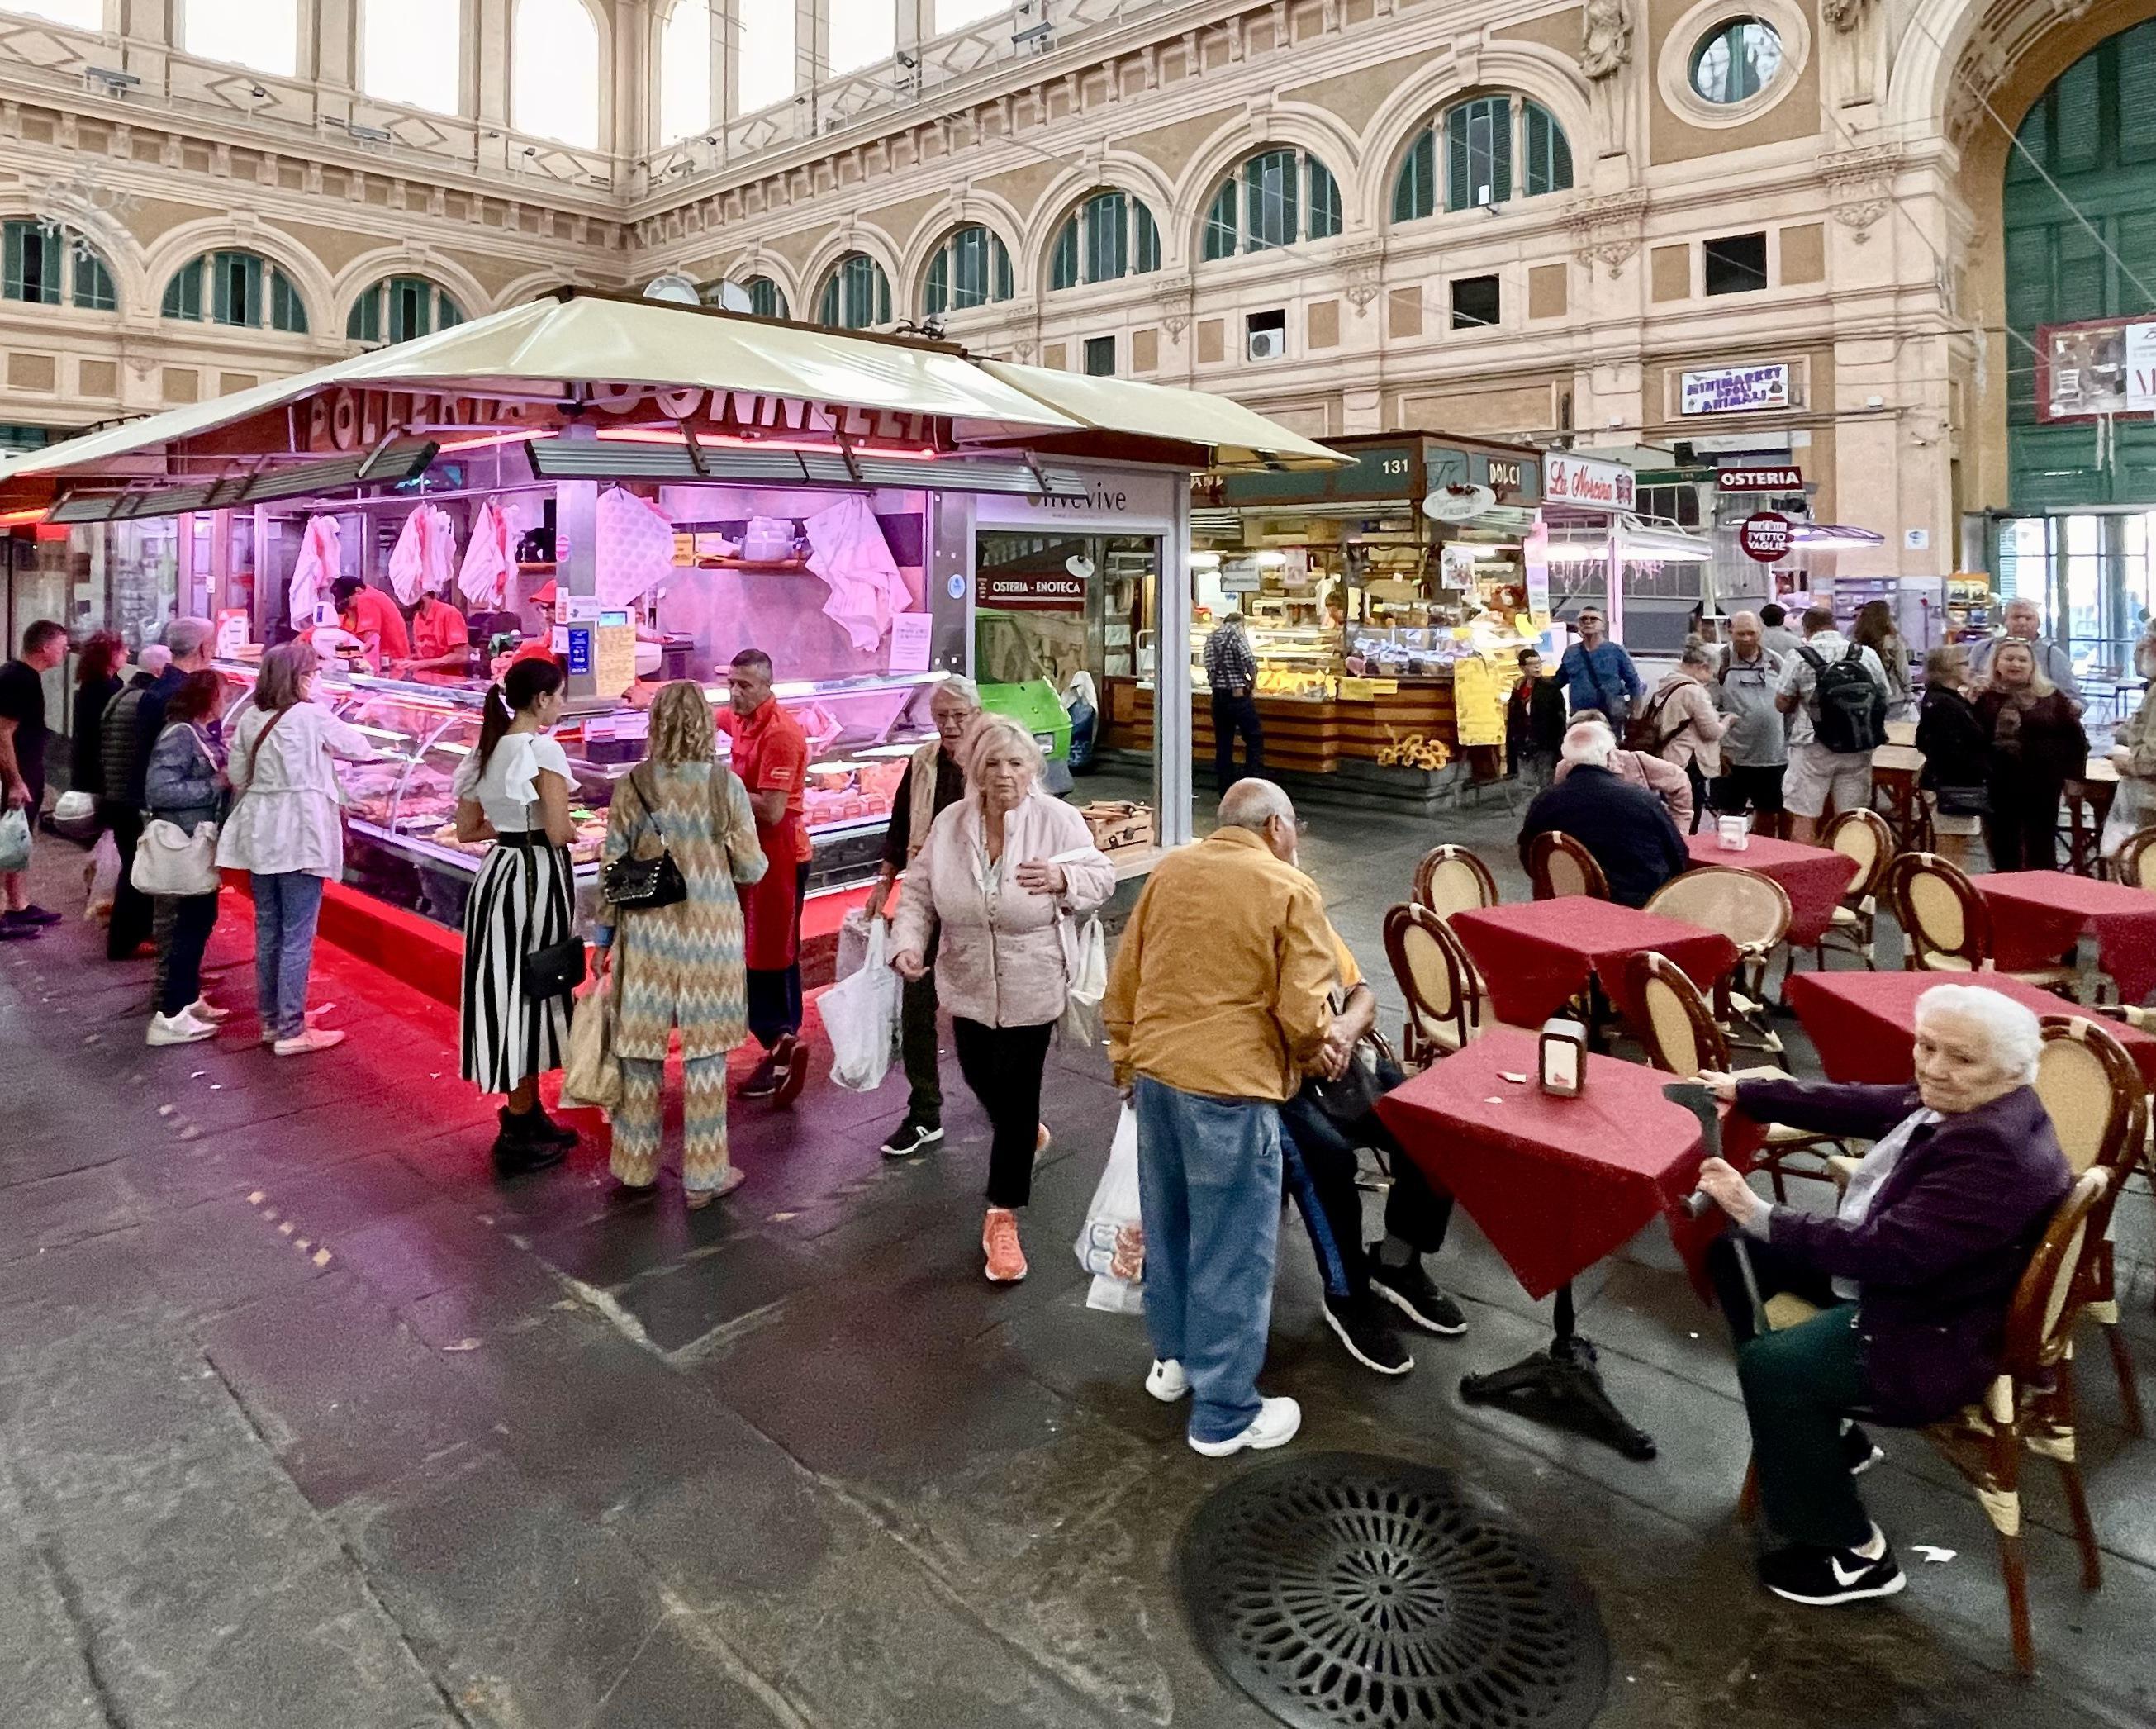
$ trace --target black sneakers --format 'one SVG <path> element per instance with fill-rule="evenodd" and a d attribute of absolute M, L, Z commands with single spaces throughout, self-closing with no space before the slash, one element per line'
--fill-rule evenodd
<path fill-rule="evenodd" d="M 782 1078 L 778 1050 L 774 1049 L 767 1053 L 738 1089 L 738 1096 L 747 1099 L 764 1099 L 773 1097 L 778 1090 Z"/>
<path fill-rule="evenodd" d="M 1458 1336 L 1466 1330 L 1466 1317 L 1457 1302 L 1430 1280 L 1418 1259 L 1404 1268 L 1391 1268 L 1380 1260 L 1378 1244 L 1367 1249 L 1371 1292 L 1397 1307 L 1418 1326 L 1432 1333 L 1447 1337 Z"/>
<path fill-rule="evenodd" d="M 769 1099 L 782 1106 L 790 1104 L 799 1095 L 807 1078 L 807 1053 L 793 1034 L 782 1034 L 738 1090 L 738 1096 L 747 1099 Z"/>
<path fill-rule="evenodd" d="M 561 1162 L 568 1149 L 557 1139 L 547 1136 L 537 1111 L 519 1117 L 503 1107 L 498 1112 L 499 1132 L 491 1153 L 497 1176 L 511 1177 L 530 1174 Z M 569 1144 L 575 1144 L 572 1132 Z"/>
<path fill-rule="evenodd" d="M 1328 1295 L 1324 1299 L 1323 1311 L 1326 1322 L 1350 1355 L 1358 1362 L 1376 1372 L 1389 1376 L 1404 1375 L 1413 1368 L 1414 1362 L 1387 1317 L 1369 1294 L 1356 1297 L 1337 1298 Z"/>
<path fill-rule="evenodd" d="M 1885 1546 L 1877 1559 L 1868 1559 L 1854 1551 L 1794 1545 L 1761 1557 L 1759 1576 L 1768 1590 L 1787 1600 L 1813 1606 L 1827 1606 L 1897 1594 L 1907 1583 L 1890 1545 Z"/>
<path fill-rule="evenodd" d="M 939 1124 L 921 1120 L 910 1112 L 881 1146 L 880 1151 L 885 1157 L 896 1159 L 906 1157 L 926 1152 L 942 1142 L 945 1133 Z"/>
<path fill-rule="evenodd" d="M 1848 1469 L 1852 1477 L 1862 1475 L 1885 1460 L 1885 1453 L 1861 1427 L 1852 1422 L 1845 1424 L 1842 1432 L 1842 1443 Z"/>

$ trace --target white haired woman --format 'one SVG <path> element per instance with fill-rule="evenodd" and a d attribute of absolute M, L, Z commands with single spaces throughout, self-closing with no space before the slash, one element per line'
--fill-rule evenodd
<path fill-rule="evenodd" d="M 1707 1262 L 1738 1346 L 1738 1366 L 1766 1519 L 1788 1545 L 1762 1558 L 1762 1579 L 1776 1594 L 1822 1605 L 1895 1593 L 1905 1582 L 1886 1538 L 1866 1513 L 1851 1479 L 1875 1457 L 1870 1439 L 1848 1424 L 1851 1412 L 1867 1411 L 1895 1425 L 1917 1426 L 1945 1419 L 1979 1396 L 1995 1375 L 2012 1295 L 2050 1218 L 2071 1184 L 2071 1173 L 2034 1082 L 2041 1044 L 2040 1022 L 2027 1008 L 1984 986 L 1938 985 L 1917 999 L 1912 1085 L 1851 1085 L 1703 1076 L 1716 1095 L 1755 1119 L 1822 1133 L 1875 1140 L 1830 1218 L 1767 1203 L 1728 1163 L 1707 1161 L 1699 1183 L 1740 1230 L 1761 1300 L 1793 1292 L 1822 1311 L 1800 1325 L 1768 1333 L 1744 1280 L 1738 1239 L 1725 1237 L 1712 1245 Z"/>
<path fill-rule="evenodd" d="M 893 932 L 895 967 L 909 981 L 926 977 L 931 932 L 938 935 L 936 968 L 939 1000 L 952 1013 L 960 1069 L 989 1119 L 993 1136 L 983 1240 L 988 1279 L 999 1284 L 1022 1279 L 1027 1271 L 1015 1214 L 1029 1201 L 1034 1160 L 1040 1147 L 1040 1083 L 1051 1034 L 1069 1000 L 1062 921 L 1101 907 L 1114 891 L 1115 874 L 1077 811 L 1041 790 L 1042 756 L 1029 731 L 1005 716 L 986 716 L 974 726 L 965 744 L 966 796 L 937 818 L 904 882 Z"/>

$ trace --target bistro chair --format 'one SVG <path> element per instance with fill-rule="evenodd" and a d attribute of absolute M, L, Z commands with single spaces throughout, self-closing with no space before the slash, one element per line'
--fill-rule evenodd
<path fill-rule="evenodd" d="M 2023 1448 L 2052 1460 L 2059 1470 L 2079 1549 L 2084 1590 L 2101 1588 L 2101 1557 L 2079 1466 L 2072 1370 L 2071 1335 L 2085 1301 L 2085 1273 L 2097 1215 L 2111 1188 L 2110 1172 L 2098 1167 L 2084 1172 L 2056 1211 L 2017 1287 L 2009 1315 L 1999 1372 L 1979 1403 L 1923 1431 L 1928 1441 L 1970 1484 L 1997 1534 L 2015 1665 L 2023 1675 L 2034 1673 L 2035 1656 L 2028 1603 L 2026 1561 L 2021 1534 L 2020 1456 Z M 1783 1293 L 1765 1306 L 1768 1331 L 1785 1330 L 1820 1312 L 1801 1299 Z M 1748 1468 L 1738 1516 L 1749 1520 L 1758 1510 L 1757 1465 Z"/>
<path fill-rule="evenodd" d="M 2148 1093 L 2133 1061 L 2115 1037 L 2096 1022 L 2079 1016 L 2052 1015 L 2042 1018 L 2043 1044 L 2035 1086 L 2075 1175 L 2097 1167 L 2109 1173 L 2110 1188 L 2092 1219 L 2088 1285 L 2081 1295 L 2091 1317 L 2101 1326 L 2118 1378 L 2126 1427 L 2133 1436 L 2146 1433 L 2132 1356 L 2119 1329 L 2114 1249 L 2107 1231 L 2119 1190 L 2143 1149 L 2148 1126 Z"/>
<path fill-rule="evenodd" d="M 1917 851 L 1901 854 L 1890 867 L 1885 884 L 1887 898 L 1905 936 L 1905 970 L 1968 973 L 1996 971 L 1989 910 L 1967 875 L 1950 861 L 1931 853 Z M 2079 977 L 2076 967 L 2060 965 L 2003 973 L 1999 976 L 2071 996 Z"/>
<path fill-rule="evenodd" d="M 1883 818 L 1870 809 L 1856 809 L 1840 813 L 1828 823 L 1821 844 L 1858 861 L 1859 872 L 1815 948 L 1817 969 L 1825 971 L 1825 952 L 1830 943 L 1855 954 L 1868 970 L 1876 970 L 1874 954 L 1877 894 L 1897 853 L 1892 832 Z"/>
<path fill-rule="evenodd" d="M 2118 790 L 2116 780 L 2095 780 L 2076 777 L 2066 781 L 2061 798 L 2066 821 L 2059 826 L 2059 834 L 2067 844 L 2067 870 L 2074 875 L 2100 877 L 2106 873 L 2101 850 L 2101 837 Z"/>
<path fill-rule="evenodd" d="M 1746 1044 L 1774 1054 L 1783 1050 L 1782 1039 L 1766 1024 L 1765 979 L 1773 955 L 1785 945 L 1793 914 L 1788 894 L 1779 884 L 1757 872 L 1727 866 L 1702 866 L 1681 873 L 1656 892 L 1643 910 L 1725 934 L 1738 947 L 1739 957 L 1732 977 L 1726 977 L 1716 985 L 1717 1018 L 1726 1029 L 1740 1023 L 1754 1036 Z"/>
<path fill-rule="evenodd" d="M 2139 829 L 2128 837 L 2110 864 L 2113 880 L 2124 885 L 2156 891 L 2156 824 Z"/>
<path fill-rule="evenodd" d="M 1454 844 L 1440 844 L 1426 854 L 1417 864 L 1414 879 L 1412 900 L 1443 921 L 1455 912 L 1498 905 L 1501 895 L 1490 867 L 1469 849 Z"/>
<path fill-rule="evenodd" d="M 1641 1024 L 1635 1030 L 1651 1065 L 1686 1080 L 1705 1072 L 1735 1073 L 1745 1080 L 1786 1080 L 1794 1078 L 1776 1067 L 1733 1070 L 1728 1044 L 1699 989 L 1682 970 L 1659 952 L 1646 950 L 1630 956 L 1626 967 L 1629 1003 Z M 1766 1138 L 1756 1163 L 1769 1175 L 1777 1200 L 1786 1202 L 1786 1178 L 1790 1176 L 1825 1180 L 1829 1176 L 1825 1148 L 1845 1147 L 1844 1140 L 1778 1125 L 1763 1125 Z"/>
<path fill-rule="evenodd" d="M 1875 753 L 1871 772 L 1872 808 L 1881 810 L 1898 847 L 1908 850 L 1928 850 L 1934 841 L 1930 809 L 1918 787 L 1923 762 L 1912 748 L 1889 745 Z"/>
<path fill-rule="evenodd" d="M 1389 909 L 1383 922 L 1383 945 L 1407 1007 L 1401 1052 L 1405 1065 L 1419 1069 L 1461 1048 L 1494 1021 L 1486 988 L 1464 947 L 1446 923 L 1419 905 L 1401 904 Z"/>
<path fill-rule="evenodd" d="M 1532 889 L 1532 898 L 1537 900 L 1577 895 L 1606 900 L 1610 898 L 1607 880 L 1599 864 L 1582 841 L 1558 831 L 1548 831 L 1537 836 L 1529 844 L 1527 863 Z"/>

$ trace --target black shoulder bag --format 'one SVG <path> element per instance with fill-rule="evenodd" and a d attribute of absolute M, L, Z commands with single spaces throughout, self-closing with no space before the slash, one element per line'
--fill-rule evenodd
<path fill-rule="evenodd" d="M 633 849 L 606 865 L 603 878 L 603 890 L 608 902 L 620 911 L 654 910 L 681 902 L 688 897 L 685 881 L 669 848 L 653 802 L 637 777 L 640 769 L 627 777 L 661 844 L 659 856 L 647 860 L 635 857 Z"/>

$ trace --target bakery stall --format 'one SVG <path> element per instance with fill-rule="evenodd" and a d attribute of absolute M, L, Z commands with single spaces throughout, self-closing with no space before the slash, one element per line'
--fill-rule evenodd
<path fill-rule="evenodd" d="M 570 291 L 295 378 L 90 435 L 0 467 L 0 500 L 92 546 L 136 523 L 183 517 L 226 552 L 187 598 L 218 623 L 218 665 L 234 703 L 247 700 L 265 646 L 304 634 L 323 664 L 316 695 L 368 736 L 379 756 L 341 769 L 349 832 L 346 927 L 375 911 L 445 933 L 459 928 L 480 854 L 454 839 L 452 777 L 476 741 L 486 684 L 517 654 L 552 654 L 569 674 L 562 739 L 574 771 L 578 878 L 591 895 L 613 787 L 645 753 L 648 700 L 659 679 L 692 677 L 721 705 L 731 657 L 752 646 L 772 657 L 775 693 L 808 734 L 812 895 L 866 882 L 912 752 L 933 735 L 927 701 L 939 681 L 974 670 L 982 506 L 1079 514 L 1103 491 L 1169 501 L 1152 526 L 1148 581 L 1170 595 L 1186 593 L 1188 477 L 1212 462 L 1335 465 L 1332 454 L 1231 403 L 1185 392 L 974 361 L 948 344 L 850 335 L 625 296 Z M 340 578 L 357 580 L 375 618 L 417 627 L 426 608 L 454 607 L 458 646 L 416 668 L 336 599 Z M 1188 836 L 1188 742 L 1178 739 L 1157 793 L 1163 844 Z"/>
<path fill-rule="evenodd" d="M 1376 768 L 1428 775 L 1469 750 L 1498 743 L 1496 721 L 1518 649 L 1532 641 L 1525 546 L 1541 505 L 1543 454 L 1533 449 L 1409 431 L 1332 440 L 1347 464 L 1330 470 L 1218 473 L 1197 480 L 1192 517 L 1192 740 L 1202 761 L 1214 743 L 1204 668 L 1204 639 L 1229 607 L 1243 613 L 1259 667 L 1255 695 L 1270 767 L 1316 777 Z M 1134 664 L 1103 680 L 1107 746 L 1123 752 L 1150 752 L 1155 737 L 1160 651 L 1158 607 L 1142 605 L 1131 616 Z"/>

